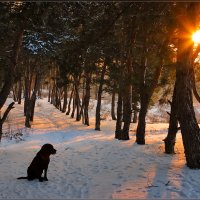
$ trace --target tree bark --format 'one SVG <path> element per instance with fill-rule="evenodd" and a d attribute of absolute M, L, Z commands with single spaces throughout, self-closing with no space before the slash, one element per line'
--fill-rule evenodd
<path fill-rule="evenodd" d="M 13 99 L 16 103 L 17 101 L 17 84 L 14 84 L 12 88 L 13 95 Z"/>
<path fill-rule="evenodd" d="M 41 74 L 38 73 L 36 76 L 35 80 L 35 84 L 33 92 L 31 98 L 31 110 L 30 121 L 33 121 L 34 115 L 35 105 L 36 99 L 36 95 L 40 88 L 41 80 Z"/>
<path fill-rule="evenodd" d="M 131 55 L 131 50 L 129 50 L 128 55 L 127 61 L 125 66 L 124 69 L 124 76 L 123 100 L 123 120 L 124 122 L 120 140 L 129 140 L 129 130 L 131 121 L 132 109 L 131 111 L 132 95 L 132 85 L 131 81 L 132 77 L 132 59 L 130 55 Z"/>
<path fill-rule="evenodd" d="M 51 87 L 51 83 L 49 83 L 49 87 L 48 98 L 48 102 L 51 102 L 51 94 L 52 90 Z"/>
<path fill-rule="evenodd" d="M 76 95 L 74 93 L 73 100 L 73 105 L 72 109 L 71 118 L 74 118 L 74 116 L 76 108 Z"/>
<path fill-rule="evenodd" d="M 31 128 L 30 120 L 31 114 L 31 100 L 29 99 L 27 99 L 26 109 L 25 118 L 25 127 L 30 128 Z"/>
<path fill-rule="evenodd" d="M 165 145 L 165 153 L 168 154 L 174 154 L 175 152 L 174 148 L 176 139 L 176 135 L 178 131 L 178 125 L 177 112 L 177 108 L 176 91 L 176 82 L 175 84 L 173 94 L 171 105 L 171 110 L 169 123 L 168 134 L 166 138 L 164 139 Z"/>
<path fill-rule="evenodd" d="M 112 97 L 111 110 L 111 114 L 112 120 L 116 120 L 115 109 L 115 92 L 113 89 L 112 93 Z"/>
<path fill-rule="evenodd" d="M 121 91 L 118 92 L 118 96 L 117 111 L 117 118 L 116 123 L 115 138 L 117 139 L 121 139 L 122 125 L 122 104 L 123 104 L 122 100 L 122 96 Z"/>
<path fill-rule="evenodd" d="M 177 71 L 177 101 L 179 102 L 177 107 L 178 109 L 178 119 L 180 124 L 183 141 L 185 153 L 186 158 L 187 166 L 191 168 L 200 168 L 200 139 L 199 137 L 200 133 L 197 121 L 196 120 L 194 111 L 193 107 L 192 94 L 192 90 L 190 81 L 191 77 L 190 69 L 186 69 L 186 68 L 185 63 L 181 62 L 180 67 Z M 185 68 L 185 69 L 181 69 L 181 67 Z"/>
<path fill-rule="evenodd" d="M 142 145 L 146 144 L 145 143 L 145 136 L 146 120 L 146 116 L 150 100 L 156 87 L 157 86 L 163 64 L 163 59 L 162 55 L 165 48 L 160 48 L 158 51 L 158 56 L 159 62 L 156 67 L 152 78 L 150 83 L 148 84 L 146 84 L 145 75 L 146 77 L 147 59 L 146 54 L 148 51 L 148 50 L 145 46 L 144 49 L 144 53 L 142 61 L 142 63 L 140 71 L 140 109 L 138 121 L 138 124 L 136 132 L 136 143 Z M 163 47 L 165 47 L 166 43 L 166 41 L 163 43 Z"/>
<path fill-rule="evenodd" d="M 28 102 L 29 104 L 29 100 L 31 97 L 31 93 L 33 78 L 35 67 L 35 63 L 32 61 L 30 57 L 27 58 L 27 63 L 24 64 L 26 65 L 25 68 L 26 66 L 25 71 L 25 89 L 24 94 L 25 98 L 24 105 L 24 116 L 26 116 L 27 108 Z M 32 65 L 31 61 L 32 62 L 33 62 L 33 67 Z"/>
<path fill-rule="evenodd" d="M 55 83 L 53 83 L 52 91 L 51 94 L 50 103 L 54 105 L 55 105 L 55 86 L 56 88 Z"/>
<path fill-rule="evenodd" d="M 26 77 L 25 78 L 25 89 L 24 94 L 25 98 L 24 103 L 24 116 L 26 116 L 27 105 L 30 98 L 31 84 L 32 80 L 29 80 L 28 76 Z"/>
<path fill-rule="evenodd" d="M 101 102 L 101 98 L 103 90 L 104 78 L 106 70 L 106 64 L 105 62 L 102 68 L 101 74 L 100 83 L 98 91 L 97 101 L 96 112 L 96 117 L 95 121 L 96 119 L 95 126 L 95 130 L 99 130 L 100 132 L 100 118 Z"/>
<path fill-rule="evenodd" d="M 188 37 L 182 37 L 183 35 L 187 35 L 188 31 L 180 23 L 179 32 L 179 38 L 177 58 L 176 79 L 177 89 L 176 96 L 178 104 L 177 105 L 177 115 L 181 130 L 187 166 L 190 168 L 200 168 L 200 136 L 199 138 L 200 132 L 199 127 L 195 117 L 195 111 L 194 113 L 192 94 L 192 90 L 193 68 L 193 63 L 191 59 L 193 51 L 193 44 L 189 41 Z M 195 3 L 190 3 L 185 12 L 183 13 L 186 14 L 188 19 L 193 20 L 194 13 L 196 7 Z"/>
<path fill-rule="evenodd" d="M 139 113 L 138 124 L 136 132 L 136 140 L 137 144 L 145 144 L 145 132 L 146 122 L 146 118 L 145 120 L 147 112 L 149 103 L 150 100 L 148 96 L 142 92 L 141 96 L 141 100 L 140 101 L 141 107 Z"/>
<path fill-rule="evenodd" d="M 61 101 L 63 97 L 63 92 L 60 87 L 58 90 L 58 108 L 62 113 L 62 105 Z"/>
<path fill-rule="evenodd" d="M 124 108 L 123 113 L 124 113 L 123 117 L 124 123 L 123 128 L 122 130 L 120 139 L 123 140 L 129 140 L 129 131 L 131 120 L 131 113 L 132 115 L 131 109 L 131 105 L 132 91 L 132 87 L 130 83 L 129 83 L 125 86 L 124 91 L 123 100 L 124 104 Z"/>
<path fill-rule="evenodd" d="M 20 78 L 19 82 L 18 95 L 18 104 L 22 104 L 21 103 L 22 89 L 22 80 Z"/>
<path fill-rule="evenodd" d="M 145 119 L 148 107 L 149 99 L 148 95 L 147 94 L 147 88 L 145 82 L 146 73 L 147 65 L 147 57 L 148 49 L 146 46 L 146 44 L 147 38 L 145 38 L 144 44 L 142 57 L 141 62 L 141 66 L 139 69 L 139 85 L 140 103 L 140 109 L 139 113 L 138 122 L 136 133 L 136 143 L 139 144 L 145 144 L 145 129 L 146 123 Z"/>
<path fill-rule="evenodd" d="M 83 85 L 82 88 L 83 86 L 82 91 L 82 100 L 80 112 L 80 116 L 82 117 L 82 122 L 84 125 L 85 119 L 84 111 L 85 103 L 85 96 L 86 84 L 86 80 L 84 77 L 83 81 Z"/>
<path fill-rule="evenodd" d="M 132 87 L 132 108 L 133 118 L 132 122 L 135 123 L 137 123 L 138 119 L 138 111 L 139 113 L 138 104 L 138 96 L 136 95 L 138 95 L 135 90 L 133 85 Z"/>
<path fill-rule="evenodd" d="M 33 121 L 34 116 L 34 112 L 36 99 L 36 95 L 40 87 L 41 78 L 41 74 L 38 73 L 36 76 L 35 81 L 35 83 L 32 95 L 27 99 L 26 110 L 26 114 L 25 125 L 27 128 L 31 128 L 30 120 L 31 121 Z"/>
<path fill-rule="evenodd" d="M 67 96 L 68 98 L 67 93 L 67 85 L 65 85 L 64 88 L 64 99 L 62 111 L 64 114 L 66 112 L 67 104 Z"/>
<path fill-rule="evenodd" d="M 68 106 L 68 112 L 67 110 L 66 115 L 69 115 L 71 110 L 71 102 L 73 98 L 74 88 L 74 84 L 71 92 L 69 103 Z"/>
<path fill-rule="evenodd" d="M 92 73 L 88 74 L 90 75 L 86 75 L 86 88 L 84 102 L 84 120 L 85 118 L 84 123 L 85 125 L 89 126 L 89 116 L 88 112 L 89 108 L 88 110 L 90 98 L 90 87 L 92 75 Z"/>
<path fill-rule="evenodd" d="M 79 78 L 75 78 L 75 96 L 76 110 L 76 121 L 80 121 L 81 120 L 80 105 L 79 89 L 80 79 L 81 75 L 80 77 L 79 75 Z"/>

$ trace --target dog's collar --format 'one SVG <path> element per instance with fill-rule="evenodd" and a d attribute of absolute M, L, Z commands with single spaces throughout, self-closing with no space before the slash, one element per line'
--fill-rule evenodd
<path fill-rule="evenodd" d="M 40 154 L 40 157 L 44 160 L 48 160 L 49 159 L 49 155 L 44 155 Z"/>

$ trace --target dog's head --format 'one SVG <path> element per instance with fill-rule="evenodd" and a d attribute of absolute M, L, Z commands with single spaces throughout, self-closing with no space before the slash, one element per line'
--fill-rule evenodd
<path fill-rule="evenodd" d="M 55 150 L 52 144 L 44 144 L 41 149 L 40 152 L 45 155 L 57 154 L 56 153 L 56 148 Z"/>

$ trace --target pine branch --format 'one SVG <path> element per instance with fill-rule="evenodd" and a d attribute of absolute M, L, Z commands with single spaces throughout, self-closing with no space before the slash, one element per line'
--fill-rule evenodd
<path fill-rule="evenodd" d="M 130 3 L 119 13 L 117 15 L 114 19 L 109 25 L 106 29 L 99 37 L 97 40 L 101 39 L 101 38 L 105 36 L 103 35 L 107 35 L 106 34 L 112 27 L 115 23 L 120 17 L 121 15 L 122 17 L 122 15 L 131 5 L 132 4 L 134 3 L 132 2 Z"/>

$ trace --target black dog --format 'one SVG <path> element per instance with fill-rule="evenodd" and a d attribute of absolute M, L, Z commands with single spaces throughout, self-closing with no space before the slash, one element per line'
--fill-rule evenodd
<path fill-rule="evenodd" d="M 56 154 L 56 150 L 54 149 L 53 145 L 49 144 L 44 144 L 41 149 L 36 155 L 30 165 L 27 170 L 27 177 L 20 177 L 17 179 L 26 179 L 30 180 L 37 179 L 42 182 L 44 179 L 44 181 L 48 181 L 47 176 L 47 171 L 50 160 L 50 155 L 52 154 Z M 43 169 L 44 171 L 44 177 L 42 177 Z"/>

